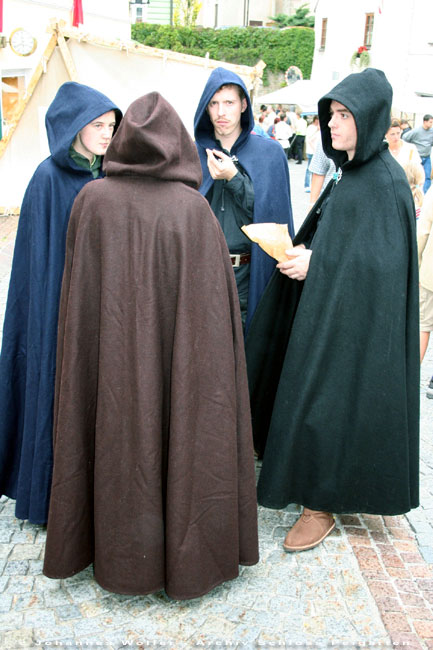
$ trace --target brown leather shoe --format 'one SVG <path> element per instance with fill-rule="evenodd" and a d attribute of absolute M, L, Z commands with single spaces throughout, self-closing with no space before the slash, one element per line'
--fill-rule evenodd
<path fill-rule="evenodd" d="M 331 513 L 320 511 L 316 511 L 304 508 L 303 513 L 288 533 L 283 543 L 283 547 L 286 552 L 290 552 L 308 550 L 318 545 L 335 528 L 335 521 Z"/>

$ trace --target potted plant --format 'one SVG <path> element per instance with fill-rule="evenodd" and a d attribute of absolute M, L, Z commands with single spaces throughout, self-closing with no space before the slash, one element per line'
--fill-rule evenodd
<path fill-rule="evenodd" d="M 353 67 L 355 66 L 361 69 L 368 67 L 370 63 L 370 55 L 367 47 L 362 45 L 354 52 L 351 58 L 351 66 Z"/>

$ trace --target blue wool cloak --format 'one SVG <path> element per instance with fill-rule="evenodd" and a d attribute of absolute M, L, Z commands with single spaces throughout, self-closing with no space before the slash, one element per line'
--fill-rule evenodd
<path fill-rule="evenodd" d="M 3 332 L 2 350 L 0 360 L 0 493 L 16 500 L 16 517 L 38 524 L 45 524 L 47 519 L 52 470 L 52 442 L 53 408 L 58 308 L 65 253 L 65 240 L 69 217 L 74 199 L 83 186 L 92 179 L 91 171 L 79 167 L 69 155 L 69 149 L 78 132 L 91 121 L 111 110 L 116 111 L 116 121 L 120 121 L 121 113 L 107 97 L 94 89 L 74 82 L 67 82 L 60 87 L 46 114 L 46 127 L 51 155 L 38 166 L 28 186 L 22 203 L 16 241 Z"/>
<path fill-rule="evenodd" d="M 294 237 L 294 231 L 290 195 L 290 184 L 287 158 L 281 145 L 275 141 L 253 133 L 254 123 L 253 111 L 247 89 L 239 76 L 232 72 L 220 67 L 211 73 L 200 100 L 194 119 L 194 132 L 203 174 L 203 182 L 200 188 L 201 194 L 206 195 L 214 182 L 208 171 L 206 148 L 218 149 L 214 135 L 214 129 L 206 110 L 210 100 L 222 85 L 235 84 L 243 88 L 247 101 L 247 109 L 242 113 L 241 120 L 242 132 L 231 149 L 231 154 L 235 155 L 252 180 L 254 189 L 254 208 L 253 223 L 268 222 L 287 223 L 290 235 Z M 251 262 L 247 317 L 246 328 L 250 322 L 260 298 L 277 263 L 259 248 L 258 244 L 253 244 Z"/>

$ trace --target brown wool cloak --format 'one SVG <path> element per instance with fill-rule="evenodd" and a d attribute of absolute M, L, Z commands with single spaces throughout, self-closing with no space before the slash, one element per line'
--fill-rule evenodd
<path fill-rule="evenodd" d="M 238 576 L 239 564 L 252 565 L 258 561 L 256 488 L 242 329 L 235 281 L 223 234 L 205 199 L 197 191 L 201 181 L 201 169 L 195 146 L 174 110 L 159 94 L 152 93 L 135 101 L 129 108 L 107 152 L 104 165 L 107 176 L 86 186 L 74 203 L 69 226 L 60 311 L 54 425 L 54 469 L 43 574 L 53 578 L 66 578 L 93 564 L 96 581 L 107 590 L 128 594 L 145 594 L 164 589 L 171 598 L 186 599 L 202 595 L 220 583 Z"/>

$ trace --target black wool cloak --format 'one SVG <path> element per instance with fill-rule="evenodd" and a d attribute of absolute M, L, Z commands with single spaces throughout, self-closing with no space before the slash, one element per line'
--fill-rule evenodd
<path fill-rule="evenodd" d="M 252 565 L 258 561 L 257 514 L 253 450 L 242 327 L 234 275 L 222 231 L 206 200 L 200 194 L 201 170 L 196 148 L 176 112 L 158 93 L 151 93 L 135 101 L 129 108 L 105 156 L 106 179 L 92 183 L 81 192 L 74 203 L 69 227 L 60 307 L 54 431 L 54 469 L 43 573 L 51 578 L 69 577 L 93 563 L 96 581 L 107 590 L 127 594 L 145 594 L 164 589 L 171 598 L 186 599 L 202 595 L 220 583 L 238 576 L 239 564 Z"/>
<path fill-rule="evenodd" d="M 46 524 L 47 520 L 53 460 L 52 437 L 57 328 L 60 293 L 65 254 L 65 241 L 69 217 L 74 199 L 85 184 L 93 180 L 91 171 L 78 166 L 69 154 L 70 147 L 79 131 L 96 118 L 113 109 L 116 113 L 116 122 L 120 121 L 121 113 L 109 98 L 93 88 L 74 82 L 66 82 L 59 89 L 47 112 L 45 121 L 51 155 L 38 166 L 26 190 L 20 212 L 4 323 L 0 367 L 0 493 L 16 500 L 16 516 L 36 524 Z"/>
<path fill-rule="evenodd" d="M 340 181 L 331 183 L 307 217 L 295 239 L 295 244 L 303 243 L 313 250 L 306 282 L 294 281 L 275 271 L 257 311 L 246 343 L 256 448 L 264 457 L 258 485 L 258 502 L 267 507 L 284 508 L 289 502 L 336 513 L 359 512 L 393 515 L 403 513 L 418 505 L 419 420 L 419 380 L 418 281 L 414 205 L 404 172 L 382 142 L 389 125 L 392 91 L 382 71 L 371 69 L 348 77 L 318 103 L 324 151 L 343 170 Z M 352 111 L 357 127 L 357 145 L 354 160 L 348 161 L 346 153 L 333 149 L 328 125 L 331 100 L 336 100 Z"/>

